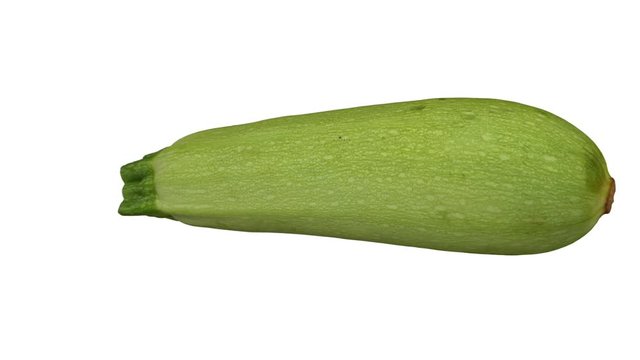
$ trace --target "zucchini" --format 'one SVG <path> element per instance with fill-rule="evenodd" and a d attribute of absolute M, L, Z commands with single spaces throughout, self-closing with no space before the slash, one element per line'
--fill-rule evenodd
<path fill-rule="evenodd" d="M 271 119 L 247 124 L 206 130 L 185 137 L 168 147 L 122 167 L 123 197 L 119 210 L 121 215 L 146 215 L 173 219 L 191 225 L 243 231 L 309 234 L 462 252 L 500 254 L 529 254 L 545 252 L 565 246 L 584 236 L 611 207 L 615 186 L 600 150 L 585 134 L 561 118 L 541 109 L 509 101 L 471 98 L 446 98 L 367 106 Z"/>

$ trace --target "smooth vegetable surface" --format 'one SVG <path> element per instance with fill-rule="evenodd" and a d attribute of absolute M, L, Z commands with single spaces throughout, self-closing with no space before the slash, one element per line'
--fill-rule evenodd
<path fill-rule="evenodd" d="M 588 232 L 603 214 L 609 211 L 613 197 L 614 185 L 601 152 L 587 136 L 566 121 L 546 111 L 513 102 L 489 99 L 451 98 L 425 100 L 369 106 L 278 118 L 247 124 L 201 131 L 181 139 L 171 146 L 121 168 L 124 199 L 118 211 L 124 215 L 147 215 L 170 218 L 193 225 L 236 230 L 309 234 L 388 243 L 454 251 L 500 254 L 526 254 L 550 251 L 572 243 Z"/>

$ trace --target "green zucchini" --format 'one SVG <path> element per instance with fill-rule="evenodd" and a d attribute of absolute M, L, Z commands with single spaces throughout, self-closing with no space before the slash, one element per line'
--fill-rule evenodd
<path fill-rule="evenodd" d="M 586 135 L 566 121 L 546 111 L 518 103 L 493 99 L 449 98 L 376 105 L 271 119 L 247 124 L 206 130 L 185 137 L 168 147 L 122 167 L 121 176 L 125 183 L 119 212 L 123 215 L 145 215 L 168 218 L 192 225 L 244 231 L 309 234 L 463 252 L 501 254 L 528 254 L 545 252 L 566 246 L 585 235 L 611 206 L 615 186 L 600 150 Z"/>

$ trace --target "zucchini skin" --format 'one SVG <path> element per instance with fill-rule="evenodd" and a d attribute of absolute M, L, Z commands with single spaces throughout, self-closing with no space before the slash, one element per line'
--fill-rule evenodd
<path fill-rule="evenodd" d="M 170 146 L 122 168 L 124 199 L 119 212 L 124 215 L 146 215 L 171 218 L 191 225 L 243 231 L 293 233 L 345 238 L 452 251 L 494 254 L 530 254 L 550 251 L 567 245 L 584 236 L 607 210 L 613 182 L 601 152 L 586 135 L 566 121 L 546 111 L 518 103 L 494 99 L 446 98 L 377 105 L 285 117 L 198 132 L 183 138 Z"/>

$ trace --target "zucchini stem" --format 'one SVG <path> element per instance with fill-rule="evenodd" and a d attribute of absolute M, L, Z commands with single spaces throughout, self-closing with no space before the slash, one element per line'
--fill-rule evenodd
<path fill-rule="evenodd" d="M 154 181 L 154 173 L 152 165 L 152 160 L 158 152 L 145 156 L 140 160 L 122 166 L 120 172 L 124 185 L 122 190 L 123 200 L 118 209 L 119 214 L 129 216 L 140 215 L 144 215 L 165 218 L 171 218 L 171 216 L 159 210 L 156 204 L 157 196 Z"/>

